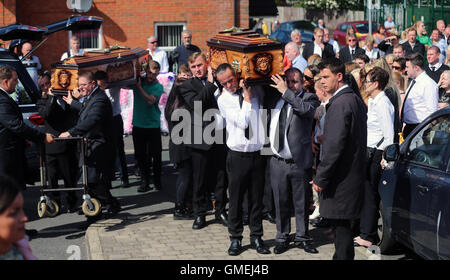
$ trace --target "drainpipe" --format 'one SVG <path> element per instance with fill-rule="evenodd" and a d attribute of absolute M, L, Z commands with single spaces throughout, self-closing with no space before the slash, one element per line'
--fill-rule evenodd
<path fill-rule="evenodd" d="M 234 25 L 235 27 L 239 27 L 239 21 L 238 23 L 239 15 L 238 17 L 239 9 L 239 0 L 234 0 L 234 10 L 233 8 L 234 12 Z"/>

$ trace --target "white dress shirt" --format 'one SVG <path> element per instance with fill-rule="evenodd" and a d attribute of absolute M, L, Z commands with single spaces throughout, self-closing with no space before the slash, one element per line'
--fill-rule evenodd
<path fill-rule="evenodd" d="M 241 109 L 238 94 L 231 93 L 224 89 L 218 99 L 218 105 L 221 115 L 225 119 L 228 136 L 226 143 L 229 149 L 238 152 L 254 152 L 262 149 L 265 141 L 265 131 L 262 116 L 263 112 L 261 103 L 262 97 L 262 90 L 257 87 L 252 87 L 252 93 L 251 102 L 243 101 Z M 250 122 L 251 128 L 250 139 L 245 138 L 245 130 L 248 126 Z"/>
<path fill-rule="evenodd" d="M 277 156 L 286 159 L 292 159 L 292 155 L 289 146 L 287 135 L 288 121 L 292 113 L 292 107 L 289 103 L 287 106 L 286 123 L 284 134 L 284 146 L 282 150 L 278 152 L 277 149 L 276 144 L 278 144 L 278 139 L 277 139 L 279 135 L 278 131 L 279 123 L 279 119 L 282 107 L 286 101 L 284 99 L 280 98 L 276 105 L 275 109 L 271 110 L 271 117 L 269 137 L 270 137 L 270 144 L 272 152 Z"/>
<path fill-rule="evenodd" d="M 113 111 L 113 116 L 117 116 L 117 115 L 121 114 L 120 97 L 120 92 L 121 88 L 119 87 L 113 87 L 115 88 L 110 88 L 105 90 L 105 93 L 111 102 L 112 107 Z"/>
<path fill-rule="evenodd" d="M 383 91 L 374 98 L 370 97 L 368 101 L 367 126 L 367 147 L 374 148 L 380 150 L 384 150 L 384 148 L 393 143 L 394 137 L 394 108 L 393 106 Z M 384 140 L 381 142 L 382 138 Z M 378 143 L 380 145 L 377 147 Z"/>
<path fill-rule="evenodd" d="M 415 81 L 417 82 L 413 86 L 408 94 L 409 89 L 413 83 L 411 81 L 410 85 L 406 91 L 408 95 L 404 101 L 403 108 L 403 121 L 408 124 L 416 124 L 420 123 L 432 113 L 438 110 L 438 98 L 439 100 L 438 88 L 436 82 L 429 77 L 425 72 L 425 71 L 416 77 Z"/>
<path fill-rule="evenodd" d="M 292 62 L 292 67 L 294 67 L 298 69 L 303 73 L 308 65 L 307 61 L 304 59 L 302 55 L 298 55 Z"/>
<path fill-rule="evenodd" d="M 67 58 L 70 58 L 76 56 L 82 56 L 84 53 L 84 49 L 79 49 L 78 53 L 73 53 L 71 49 L 68 54 L 68 52 L 66 52 L 62 55 L 60 60 L 62 61 Z"/>
<path fill-rule="evenodd" d="M 378 59 L 379 55 L 377 54 L 379 54 L 379 50 L 376 48 L 372 48 L 372 50 L 370 50 L 370 51 L 364 48 L 365 49 L 365 53 L 369 58 L 370 60 L 371 58 L 371 61 Z"/>
<path fill-rule="evenodd" d="M 157 61 L 160 65 L 160 72 L 163 73 L 167 73 L 169 69 L 169 66 L 167 57 L 167 53 L 159 48 L 156 48 L 155 52 L 153 53 L 149 50 L 151 49 L 147 49 L 153 60 Z"/>
<path fill-rule="evenodd" d="M 333 50 L 335 54 L 339 53 L 340 47 L 338 42 L 332 39 L 331 38 L 328 42 L 328 44 L 332 45 L 333 46 Z"/>
<path fill-rule="evenodd" d="M 322 58 L 322 50 L 320 46 L 314 42 L 314 50 L 313 54 L 317 54 L 321 56 Z"/>

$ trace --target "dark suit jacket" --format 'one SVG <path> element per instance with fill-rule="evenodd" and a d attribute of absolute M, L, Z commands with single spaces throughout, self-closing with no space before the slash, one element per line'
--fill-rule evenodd
<path fill-rule="evenodd" d="M 314 182 L 324 189 L 319 193 L 320 203 L 320 212 L 323 217 L 331 219 L 359 219 L 363 198 L 363 190 L 366 172 L 367 132 L 367 109 L 361 98 L 349 88 L 345 88 L 340 92 L 329 100 L 326 111 L 323 141 L 322 145 L 323 151 L 323 158 L 318 167 Z"/>
<path fill-rule="evenodd" d="M 191 132 L 190 130 L 191 138 L 189 143 L 184 143 L 189 147 L 202 150 L 208 150 L 211 148 L 211 144 L 205 142 L 203 138 L 203 130 L 214 121 L 203 121 L 203 113 L 207 110 L 213 108 L 218 108 L 214 93 L 218 89 L 214 84 L 207 81 L 205 86 L 199 78 L 191 78 L 183 83 L 178 87 L 179 93 L 185 103 L 185 108 L 190 112 L 191 118 Z M 194 112 L 194 102 L 199 101 L 201 102 L 201 110 Z"/>
<path fill-rule="evenodd" d="M 13 99 L 4 91 L 0 89 L 0 174 L 9 176 L 16 180 L 25 189 L 26 181 L 27 167 L 25 153 L 26 144 L 25 139 L 38 143 L 44 142 L 45 134 L 25 124 L 19 107 Z"/>
<path fill-rule="evenodd" d="M 322 58 L 324 59 L 328 58 L 335 57 L 335 54 L 333 48 L 330 44 L 326 43 L 324 43 L 324 49 L 322 52 Z M 309 57 L 314 54 L 314 42 L 310 42 L 306 44 L 303 50 L 302 54 L 305 59 L 308 60 Z"/>
<path fill-rule="evenodd" d="M 74 110 L 67 103 L 64 110 L 57 102 L 57 97 L 51 95 L 47 98 L 43 98 L 39 99 L 36 103 L 39 113 L 45 120 L 45 128 L 46 132 L 50 133 L 57 136 L 63 132 L 67 131 L 71 128 L 77 123 L 78 115 L 78 111 Z M 46 154 L 60 154 L 66 152 L 68 145 L 73 145 L 73 143 L 69 143 L 66 141 L 61 141 L 50 144 L 46 144 Z"/>
<path fill-rule="evenodd" d="M 387 54 L 391 54 L 393 53 L 393 49 L 394 47 L 390 44 L 388 44 L 388 42 L 384 40 L 382 40 L 378 45 L 378 49 L 384 52 L 385 52 L 386 56 Z"/>
<path fill-rule="evenodd" d="M 426 58 L 425 53 L 425 46 L 421 43 L 418 41 L 417 40 L 414 46 L 414 49 L 412 49 L 410 44 L 408 43 L 410 42 L 406 42 L 402 44 L 406 52 L 406 56 L 407 56 L 413 53 L 419 53 Z"/>
<path fill-rule="evenodd" d="M 293 113 L 290 116 L 287 122 L 287 139 L 295 164 L 301 169 L 311 168 L 313 164 L 313 160 L 312 145 L 311 141 L 313 117 L 316 109 L 320 104 L 316 94 L 304 92 L 300 94 L 296 94 L 292 91 L 288 89 L 281 97 L 292 106 Z"/>
<path fill-rule="evenodd" d="M 365 50 L 357 46 L 356 47 L 354 56 L 351 55 L 349 46 L 345 46 L 341 48 L 339 52 L 339 59 L 344 63 L 346 63 L 352 61 L 357 54 L 365 54 Z"/>
<path fill-rule="evenodd" d="M 88 173 L 89 177 L 89 183 L 95 183 L 99 178 L 100 174 L 104 174 L 111 177 L 113 174 L 115 158 L 113 143 L 112 116 L 112 108 L 111 103 L 104 91 L 97 88 L 90 95 L 86 103 L 81 109 L 79 113 L 79 118 L 76 125 L 67 131 L 73 136 L 79 136 L 87 138 L 90 140 L 87 153 L 87 164 L 90 168 Z"/>
<path fill-rule="evenodd" d="M 448 70 L 450 70 L 450 67 L 444 64 L 442 64 L 440 68 L 434 70 L 436 71 L 432 72 L 428 64 L 425 68 L 425 70 L 426 74 L 431 78 L 437 83 L 439 82 L 441 74 L 445 71 Z"/>

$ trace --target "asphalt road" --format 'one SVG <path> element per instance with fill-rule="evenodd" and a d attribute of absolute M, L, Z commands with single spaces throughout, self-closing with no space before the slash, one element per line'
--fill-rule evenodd
<path fill-rule="evenodd" d="M 30 244 L 34 254 L 40 259 L 45 260 L 59 260 L 78 259 L 85 260 L 89 259 L 85 241 L 86 220 L 85 216 L 77 213 L 66 213 L 66 208 L 63 206 L 60 214 L 53 218 L 39 218 L 37 214 L 37 204 L 39 200 L 40 192 L 39 184 L 37 181 L 34 186 L 29 186 L 24 193 L 25 201 L 25 211 L 29 219 L 27 225 L 27 229 L 35 229 L 39 232 L 37 236 L 31 239 Z M 113 181 L 113 185 L 112 194 L 119 199 L 124 211 L 136 215 L 158 211 L 162 213 L 171 213 L 173 208 L 175 196 L 175 187 L 176 173 L 169 161 L 167 146 L 168 137 L 163 137 L 163 179 L 162 177 L 163 189 L 160 191 L 153 191 L 143 194 L 136 192 L 139 185 L 138 177 L 134 173 L 134 160 L 132 140 L 131 135 L 124 138 L 130 179 L 131 187 L 127 188 L 119 188 L 120 180 Z M 382 255 L 381 260 L 404 260 L 419 259 L 418 256 L 401 246 L 397 246 L 390 255 Z M 81 205 L 81 190 L 78 196 Z"/>

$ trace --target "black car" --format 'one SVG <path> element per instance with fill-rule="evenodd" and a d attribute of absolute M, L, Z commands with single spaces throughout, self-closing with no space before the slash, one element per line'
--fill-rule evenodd
<path fill-rule="evenodd" d="M 43 118 L 39 115 L 35 104 L 40 95 L 40 91 L 29 75 L 26 69 L 19 58 L 14 52 L 14 48 L 26 42 L 31 41 L 38 42 L 30 53 L 29 56 L 39 47 L 41 42 L 45 41 L 48 36 L 56 32 L 69 30 L 94 29 L 99 28 L 104 19 L 91 16 L 72 16 L 67 19 L 62 20 L 51 24 L 45 27 L 37 27 L 19 24 L 14 24 L 3 27 L 0 27 L 0 39 L 4 41 L 11 41 L 9 45 L 9 49 L 0 48 L 0 64 L 12 66 L 18 74 L 18 78 L 23 89 L 17 89 L 16 93 L 12 95 L 16 100 L 22 112 L 25 123 L 38 129 L 43 129 L 44 122 Z M 26 155 L 29 167 L 29 179 L 27 183 L 31 183 L 35 181 L 39 178 L 39 154 L 35 144 L 27 149 Z"/>
<path fill-rule="evenodd" d="M 268 37 L 271 39 L 277 40 L 285 45 L 291 41 L 291 32 L 296 29 L 300 31 L 303 43 L 305 43 L 313 41 L 313 34 L 314 30 L 317 26 L 313 23 L 309 21 L 300 20 L 290 21 L 281 23 L 276 30 Z"/>
<path fill-rule="evenodd" d="M 384 158 L 389 162 L 383 173 L 379 185 L 379 192 L 381 199 L 380 211 L 381 217 L 379 224 L 379 236 L 381 240 L 379 245 L 381 253 L 388 252 L 394 243 L 398 242 L 413 250 L 418 255 L 427 259 L 450 259 L 450 140 L 450 106 L 432 114 L 415 129 L 405 140 L 401 145 L 395 144 L 388 146 L 384 152 Z"/>

